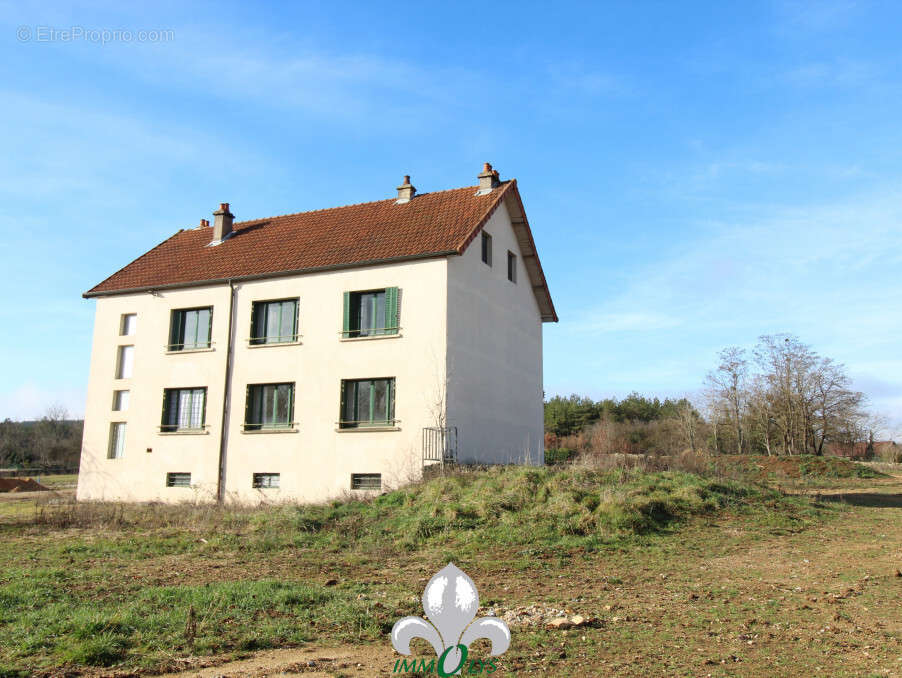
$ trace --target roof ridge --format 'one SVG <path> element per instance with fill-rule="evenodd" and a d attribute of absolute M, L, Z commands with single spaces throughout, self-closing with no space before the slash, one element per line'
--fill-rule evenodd
<path fill-rule="evenodd" d="M 249 224 L 257 222 L 280 218 L 311 214 L 368 205 L 372 205 L 389 202 L 395 202 L 396 198 L 385 198 L 387 199 L 360 202 L 330 207 L 269 216 L 251 219 L 244 221 L 235 222 L 234 226 Z M 429 195 L 470 189 L 477 190 L 479 186 L 465 186 L 461 187 L 431 191 L 424 193 L 417 193 L 414 197 L 423 197 Z M 512 180 L 506 180 L 504 184 L 508 183 Z"/>
<path fill-rule="evenodd" d="M 486 224 L 501 203 L 505 195 L 512 186 L 516 187 L 516 179 L 512 178 L 502 183 L 500 189 L 495 195 L 494 199 L 488 206 L 486 210 L 467 235 L 456 248 L 458 253 L 462 253 Z M 494 191 L 487 193 L 484 195 L 492 195 Z"/>

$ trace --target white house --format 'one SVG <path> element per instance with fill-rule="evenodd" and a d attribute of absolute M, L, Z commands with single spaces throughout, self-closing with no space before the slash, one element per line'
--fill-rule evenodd
<path fill-rule="evenodd" d="M 461 463 L 543 463 L 542 322 L 558 321 L 515 181 L 502 181 L 488 163 L 475 186 L 417 195 L 407 176 L 393 199 L 235 223 L 227 202 L 197 228 L 181 230 L 83 295 L 97 300 L 78 493 L 79 500 L 185 501 L 314 501 L 390 488 L 421 477 L 425 466 L 455 460 Z"/>

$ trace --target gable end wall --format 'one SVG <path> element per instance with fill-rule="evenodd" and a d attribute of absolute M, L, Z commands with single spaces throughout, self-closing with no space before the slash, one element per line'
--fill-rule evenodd
<path fill-rule="evenodd" d="M 506 207 L 502 203 L 483 228 L 492 236 L 493 258 L 491 269 L 481 261 L 481 235 L 476 236 L 461 256 L 448 258 L 448 289 L 447 424 L 458 427 L 460 461 L 484 463 L 544 463 L 542 356 L 542 324 L 540 313 Z M 517 255 L 517 283 L 510 282 L 507 277 L 507 250 Z"/>

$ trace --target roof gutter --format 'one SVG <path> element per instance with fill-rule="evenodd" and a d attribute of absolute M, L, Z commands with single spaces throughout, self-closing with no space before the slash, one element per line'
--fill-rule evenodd
<path fill-rule="evenodd" d="M 273 272 L 223 278 L 144 286 L 106 291 L 90 291 L 83 293 L 83 299 L 174 289 L 209 286 L 239 282 L 285 277 L 306 274 L 397 263 L 416 260 L 436 258 L 461 254 L 456 250 L 449 250 L 420 254 L 350 263 Z"/>

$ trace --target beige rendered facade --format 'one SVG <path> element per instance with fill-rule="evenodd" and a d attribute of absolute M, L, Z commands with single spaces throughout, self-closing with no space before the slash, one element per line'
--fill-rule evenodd
<path fill-rule="evenodd" d="M 94 334 L 78 492 L 78 500 L 283 502 L 315 502 L 388 490 L 421 477 L 424 466 L 424 428 L 456 429 L 461 463 L 543 463 L 542 316 L 524 259 L 522 227 L 517 229 L 518 201 L 505 200 L 485 223 L 481 231 L 491 237 L 491 265 L 484 260 L 481 232 L 463 252 L 408 261 L 97 296 Z M 348 292 L 397 288 L 397 333 L 360 338 L 347 336 L 343 316 Z M 343 381 L 369 379 L 392 380 L 392 419 L 377 425 L 345 428 Z M 296 339 L 279 343 L 251 345 L 253 302 L 296 299 Z M 251 385 L 292 384 L 291 422 L 276 428 L 248 428 Z M 170 351 L 173 310 L 211 308 L 209 347 Z M 165 425 L 168 389 L 204 394 L 194 425 L 184 429 Z"/>

